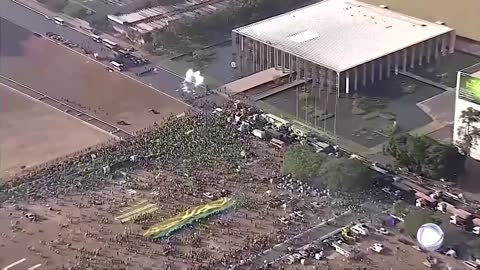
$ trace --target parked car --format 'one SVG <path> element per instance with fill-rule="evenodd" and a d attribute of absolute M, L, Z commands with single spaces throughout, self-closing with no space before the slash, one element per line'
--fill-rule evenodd
<path fill-rule="evenodd" d="M 377 227 L 376 232 L 383 235 L 389 235 L 390 233 L 388 230 L 382 227 L 380 228 L 378 228 Z"/>

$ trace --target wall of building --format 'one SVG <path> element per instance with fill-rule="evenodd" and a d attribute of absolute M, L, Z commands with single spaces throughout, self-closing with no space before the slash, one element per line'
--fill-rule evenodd
<path fill-rule="evenodd" d="M 458 76 L 457 87 L 457 95 L 455 105 L 455 117 L 453 137 L 453 142 L 456 143 L 463 139 L 459 134 L 459 128 L 463 126 L 460 119 L 461 113 L 465 110 L 470 107 L 475 110 L 480 111 L 480 105 L 467 101 L 458 98 L 459 88 L 460 84 Z M 471 150 L 471 157 L 477 160 L 480 160 L 480 141 L 477 141 L 473 146 Z M 476 127 L 480 129 L 480 124 Z"/>
<path fill-rule="evenodd" d="M 451 32 L 431 39 L 371 61 L 342 73 L 341 82 L 341 91 L 349 94 L 354 92 L 363 87 L 371 85 L 380 80 L 388 79 L 399 72 L 405 72 L 418 66 L 426 65 L 440 57 L 453 52 L 455 40 L 455 33 Z"/>
<path fill-rule="evenodd" d="M 433 22 L 438 21 L 442 21 L 452 28 L 456 29 L 458 35 L 474 40 L 480 41 L 480 29 L 478 21 L 480 9 L 480 0 L 360 0 L 364 2 L 375 5 L 387 5 L 390 9 L 415 17 L 421 18 Z"/>

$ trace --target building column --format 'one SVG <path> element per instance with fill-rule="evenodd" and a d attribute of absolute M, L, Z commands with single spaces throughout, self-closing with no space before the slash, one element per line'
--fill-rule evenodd
<path fill-rule="evenodd" d="M 398 75 L 399 67 L 399 57 L 400 51 L 396 51 L 394 54 L 395 61 L 395 65 L 394 69 L 395 75 Z"/>
<path fill-rule="evenodd" d="M 240 53 L 239 56 L 239 60 L 238 67 L 240 71 L 240 75 L 242 76 L 243 75 L 244 65 L 244 40 L 243 36 L 240 36 L 240 40 L 239 49 Z"/>
<path fill-rule="evenodd" d="M 428 65 L 430 62 L 432 51 L 432 40 L 430 39 L 428 40 L 427 41 L 427 55 L 426 59 Z"/>
<path fill-rule="evenodd" d="M 454 52 L 456 39 L 456 35 L 455 31 L 452 31 L 448 34 L 450 35 L 449 46 L 449 52 L 452 53 Z"/>
<path fill-rule="evenodd" d="M 259 42 L 257 42 L 258 52 L 258 61 L 257 65 L 258 69 L 259 72 L 263 70 L 263 65 L 262 61 L 263 55 L 263 43 Z"/>
<path fill-rule="evenodd" d="M 292 55 L 290 54 L 288 54 L 289 71 L 289 74 L 292 74 L 292 68 L 293 70 L 292 63 Z"/>
<path fill-rule="evenodd" d="M 274 60 L 273 58 L 274 62 L 274 67 L 276 71 L 278 67 L 278 52 L 276 48 L 273 48 Z"/>
<path fill-rule="evenodd" d="M 378 58 L 379 66 L 379 79 L 381 82 L 383 75 L 383 62 L 384 58 L 383 57 L 379 59 Z"/>
<path fill-rule="evenodd" d="M 366 87 L 366 83 L 367 77 L 366 79 L 367 68 L 367 64 L 363 64 L 362 77 L 362 83 L 363 87 Z"/>
<path fill-rule="evenodd" d="M 442 56 L 446 56 L 447 52 L 446 48 L 447 44 L 447 35 L 445 34 L 441 36 L 441 50 L 440 50 L 442 54 Z"/>
<path fill-rule="evenodd" d="M 440 42 L 438 37 L 435 37 L 434 42 L 434 59 L 438 59 L 439 53 L 439 42 Z"/>
<path fill-rule="evenodd" d="M 358 67 L 355 67 L 354 70 L 354 91 L 356 92 L 358 89 Z"/>
<path fill-rule="evenodd" d="M 411 55 L 410 68 L 412 69 L 414 68 L 415 60 L 416 45 L 414 45 L 410 47 L 411 49 Z"/>
<path fill-rule="evenodd" d="M 237 37 L 239 39 L 238 33 L 232 31 L 231 33 L 232 49 L 232 58 L 236 65 L 237 64 L 238 65 L 239 51 L 239 47 L 237 43 Z M 238 39 L 238 43 L 239 41 Z"/>
<path fill-rule="evenodd" d="M 422 66 L 423 61 L 424 53 L 425 42 L 423 42 L 419 44 L 420 50 L 419 49 L 419 54 L 418 65 L 421 66 Z"/>
<path fill-rule="evenodd" d="M 250 75 L 251 71 L 253 58 L 252 53 L 252 43 L 251 39 L 247 38 L 246 40 L 247 52 L 247 71 Z"/>
<path fill-rule="evenodd" d="M 371 83 L 373 84 L 375 79 L 375 61 L 371 61 L 369 64 L 371 67 L 371 72 L 370 76 L 371 74 L 370 79 Z"/>
<path fill-rule="evenodd" d="M 406 72 L 407 70 L 407 53 L 408 55 L 407 49 L 403 49 L 403 71 Z"/>
<path fill-rule="evenodd" d="M 285 52 L 281 51 L 281 61 L 282 69 L 282 73 L 285 73 Z"/>
<path fill-rule="evenodd" d="M 300 79 L 301 71 L 300 67 L 300 63 L 302 60 L 300 58 L 296 57 L 296 80 L 299 80 Z"/>
<path fill-rule="evenodd" d="M 257 42 L 256 40 L 252 40 L 252 55 L 253 59 L 252 64 L 254 74 L 256 71 L 257 73 L 257 65 L 258 47 Z"/>
<path fill-rule="evenodd" d="M 271 48 L 267 43 L 266 48 L 266 69 L 269 69 L 271 66 L 271 57 L 270 50 L 271 52 Z"/>
<path fill-rule="evenodd" d="M 387 78 L 390 78 L 391 70 L 391 56 L 393 55 L 389 54 L 387 56 L 387 63 L 386 72 Z"/>
<path fill-rule="evenodd" d="M 349 93 L 349 83 L 350 85 L 349 71 L 346 71 L 345 86 L 345 91 L 348 96 Z"/>

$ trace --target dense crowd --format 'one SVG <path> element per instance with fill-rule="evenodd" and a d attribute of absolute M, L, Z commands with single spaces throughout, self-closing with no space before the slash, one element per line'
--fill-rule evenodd
<path fill-rule="evenodd" d="M 187 174 L 193 174 L 196 168 L 208 168 L 219 162 L 232 169 L 237 167 L 242 153 L 250 152 L 249 140 L 239 135 L 234 126 L 226 125 L 226 119 L 227 115 L 238 108 L 239 104 L 227 103 L 222 114 L 198 113 L 181 117 L 170 116 L 161 126 L 157 125 L 133 137 L 109 144 L 99 149 L 87 151 L 76 157 L 52 165 L 46 168 L 20 176 L 6 184 L 3 188 L 0 197 L 2 201 L 8 200 L 12 202 L 16 200 L 27 199 L 38 199 L 99 189 L 103 187 L 107 178 L 101 176 L 105 173 L 136 166 L 138 167 L 159 166 L 165 169 L 170 169 Z"/>
<path fill-rule="evenodd" d="M 115 142 L 98 149 L 86 151 L 77 157 L 57 163 L 46 168 L 26 174 L 8 183 L 0 193 L 1 202 L 14 203 L 26 200 L 31 201 L 68 195 L 82 195 L 90 205 L 103 204 L 102 200 L 109 199 L 93 195 L 92 191 L 102 189 L 112 181 L 110 176 L 118 172 L 128 172 L 137 168 L 155 171 L 163 170 L 173 172 L 177 175 L 197 181 L 203 178 L 213 179 L 211 175 L 202 175 L 207 171 L 213 172 L 219 179 L 236 172 L 238 184 L 256 191 L 259 183 L 253 180 L 251 173 L 238 173 L 243 166 L 259 153 L 252 136 L 239 130 L 237 125 L 231 125 L 232 119 L 247 119 L 251 116 L 259 113 L 255 108 L 236 102 L 230 102 L 217 109 L 188 114 L 182 117 L 172 116 L 161 125 L 157 125 L 130 138 Z M 198 248 L 184 255 L 187 260 L 197 262 L 195 269 L 211 269 L 218 265 L 227 266 L 241 262 L 247 263 L 253 259 L 254 255 L 286 239 L 285 228 L 266 235 L 260 234 L 247 235 L 241 247 L 230 246 L 229 251 L 219 258 L 209 255 L 204 249 Z M 307 184 L 288 176 L 278 174 L 262 178 L 262 183 L 292 193 L 288 196 L 329 196 L 328 191 L 313 189 Z M 155 199 L 159 202 L 170 200 L 181 200 L 181 194 L 190 195 L 199 192 L 198 188 L 174 182 L 170 183 L 175 191 L 158 188 L 151 184 L 137 179 L 126 184 L 127 188 L 139 190 L 150 190 L 156 193 Z M 265 218 L 277 220 L 269 208 L 259 209 L 259 202 L 240 195 L 239 207 L 249 210 L 258 210 L 258 215 L 246 213 L 244 219 L 250 221 L 254 227 Z M 347 200 L 337 199 L 326 202 L 324 206 L 335 205 L 356 210 L 360 204 L 353 197 Z M 228 221 L 221 221 L 221 231 L 226 235 L 237 235 L 242 238 L 240 228 L 233 228 Z M 78 269 L 95 264 L 90 260 L 93 255 L 83 253 L 77 260 Z M 136 217 L 133 222 L 141 225 L 145 230 L 152 222 L 153 214 Z M 111 236 L 110 242 L 138 243 L 138 239 L 128 239 L 128 233 Z M 268 203 L 270 209 L 276 209 L 286 201 L 272 196 Z M 185 210 L 185 205 L 176 204 L 165 206 L 170 212 L 175 213 Z M 290 233 L 299 234 L 306 229 L 307 224 L 300 222 L 297 227 L 290 228 Z M 174 244 L 169 244 L 170 249 L 152 252 L 162 254 L 175 252 Z M 279 173 L 280 165 L 269 163 L 262 167 L 272 167 Z M 211 181 L 207 185 L 221 191 L 221 185 Z M 196 239 L 183 239 L 184 244 L 189 243 L 194 247 Z M 164 266 L 165 270 L 173 267 L 173 263 L 169 259 Z M 107 224 L 113 221 L 101 216 L 101 224 Z M 273 162 L 270 160 L 256 160 L 256 162 Z M 119 263 L 127 265 L 129 261 L 123 261 Z M 347 198 L 352 196 L 348 195 L 338 197 Z M 156 254 L 145 254 L 150 257 Z"/>

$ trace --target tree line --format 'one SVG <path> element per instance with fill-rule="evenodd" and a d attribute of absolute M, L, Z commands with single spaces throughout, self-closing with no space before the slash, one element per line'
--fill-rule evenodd
<path fill-rule="evenodd" d="M 465 167 L 465 160 L 470 154 L 473 148 L 477 145 L 480 134 L 480 129 L 478 128 L 480 121 L 480 112 L 470 107 L 460 113 L 460 125 L 457 131 L 456 130 L 459 140 L 454 144 L 442 144 L 427 136 L 412 136 L 408 134 L 401 134 L 393 135 L 384 147 L 384 153 L 388 154 L 394 157 L 398 166 L 406 167 L 413 172 L 425 177 L 437 179 L 456 180 L 459 176 L 463 174 Z"/>
<path fill-rule="evenodd" d="M 284 172 L 292 175 L 309 183 L 311 186 L 319 188 L 327 188 L 333 191 L 342 191 L 347 192 L 364 190 L 370 188 L 373 183 L 373 172 L 364 164 L 357 160 L 345 158 L 330 158 L 324 154 L 315 152 L 313 148 L 307 145 L 293 145 L 288 148 L 284 163 Z"/>

